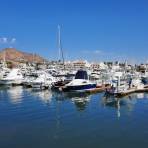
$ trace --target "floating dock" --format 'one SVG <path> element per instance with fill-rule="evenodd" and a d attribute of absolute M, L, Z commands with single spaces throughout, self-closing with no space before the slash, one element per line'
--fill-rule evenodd
<path fill-rule="evenodd" d="M 110 85 L 101 85 L 103 86 L 98 86 L 94 89 L 88 90 L 86 90 L 86 93 L 97 93 L 105 91 L 105 90 L 110 88 Z"/>
<path fill-rule="evenodd" d="M 140 88 L 134 87 L 121 92 L 113 93 L 107 92 L 107 95 L 109 95 L 117 97 L 123 97 L 130 94 L 135 93 L 148 92 L 148 85 L 143 88 Z M 89 90 L 85 90 L 84 93 L 91 93 L 89 94 L 93 93 L 96 93 L 103 92 L 109 89 L 110 89 L 111 86 L 109 85 L 103 85 L 101 86 L 97 86 L 96 88 Z M 61 86 L 59 90 L 62 91 L 63 86 L 62 88 Z"/>
<path fill-rule="evenodd" d="M 143 87 L 145 88 L 132 88 L 127 90 L 123 92 L 120 92 L 112 94 L 113 95 L 116 97 L 123 97 L 130 94 L 135 93 L 148 92 L 148 87 Z"/>

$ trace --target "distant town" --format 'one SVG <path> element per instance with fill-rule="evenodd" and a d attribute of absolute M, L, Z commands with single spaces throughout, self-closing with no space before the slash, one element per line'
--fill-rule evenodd
<path fill-rule="evenodd" d="M 4 64 L 6 67 L 6 64 L 8 68 L 12 68 L 25 65 L 28 64 L 33 64 L 37 66 L 39 68 L 47 68 L 51 66 L 58 66 L 62 68 L 63 68 L 63 63 L 66 69 L 78 69 L 82 68 L 95 69 L 103 69 L 110 68 L 114 65 L 117 65 L 121 67 L 121 68 L 126 67 L 127 70 L 137 69 L 135 70 L 143 72 L 147 71 L 148 65 L 147 63 L 135 64 L 134 65 L 129 63 L 126 62 L 128 61 L 122 62 L 117 61 L 113 62 L 111 61 L 105 62 L 89 62 L 86 60 L 65 61 L 64 60 L 64 64 L 63 61 L 59 59 L 55 60 L 48 60 L 38 55 L 33 53 L 29 53 L 18 50 L 14 48 L 6 48 L 0 51 L 0 62 L 1 68 Z M 98 58 L 99 60 L 99 57 Z"/>

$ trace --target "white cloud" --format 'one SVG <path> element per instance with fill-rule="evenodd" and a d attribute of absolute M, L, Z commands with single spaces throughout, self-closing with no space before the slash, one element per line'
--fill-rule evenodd
<path fill-rule="evenodd" d="M 96 50 L 95 49 L 94 54 L 101 54 L 104 53 L 100 50 Z"/>
<path fill-rule="evenodd" d="M 10 42 L 12 44 L 16 42 L 16 38 L 12 38 Z"/>
<path fill-rule="evenodd" d="M 16 38 L 12 38 L 8 39 L 7 37 L 0 37 L 0 44 L 14 44 L 16 42 Z"/>
<path fill-rule="evenodd" d="M 104 52 L 101 50 L 83 50 L 81 51 L 85 54 L 93 54 L 102 55 Z"/>
<path fill-rule="evenodd" d="M 8 43 L 8 38 L 4 37 L 0 37 L 0 42 L 1 44 L 5 44 Z"/>

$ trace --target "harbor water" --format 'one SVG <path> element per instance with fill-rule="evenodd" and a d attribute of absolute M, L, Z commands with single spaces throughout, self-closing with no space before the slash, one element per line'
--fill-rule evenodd
<path fill-rule="evenodd" d="M 132 148 L 130 147 L 138 148 L 140 147 L 147 148 L 148 144 L 148 93 L 143 93 L 133 94 L 120 99 L 114 98 L 105 98 L 104 93 L 90 94 L 92 95 L 84 94 L 64 93 L 54 92 L 49 90 L 41 91 L 36 91 L 29 88 L 24 88 L 20 86 L 7 88 L 1 87 L 0 90 L 0 148 L 48 148 L 57 148 L 61 147 L 66 148 L 91 148 L 89 147 L 98 148 L 109 148 L 107 147 L 116 148 Z"/>

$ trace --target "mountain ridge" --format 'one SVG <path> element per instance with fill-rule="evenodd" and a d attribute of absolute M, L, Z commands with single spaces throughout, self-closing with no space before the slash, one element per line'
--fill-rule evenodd
<path fill-rule="evenodd" d="M 0 60 L 4 60 L 5 57 L 5 61 L 18 62 L 31 62 L 42 63 L 46 61 L 47 61 L 47 60 L 39 55 L 31 53 L 29 53 L 19 50 L 15 48 L 4 48 L 6 49 L 2 49 L 0 52 Z"/>

